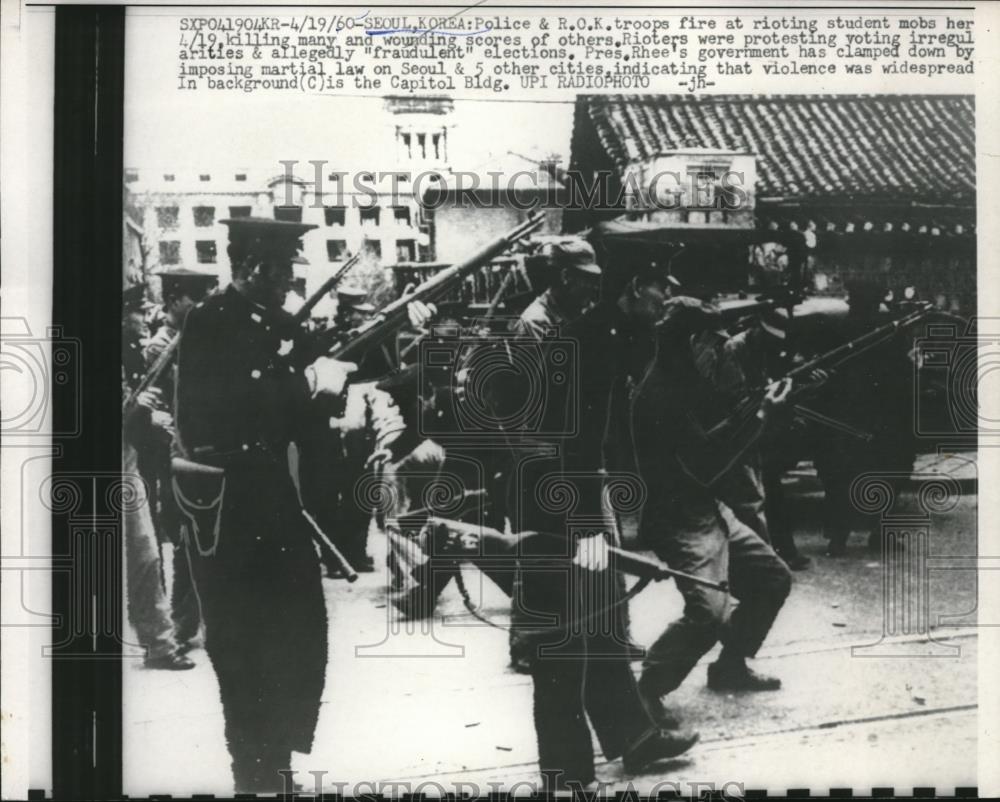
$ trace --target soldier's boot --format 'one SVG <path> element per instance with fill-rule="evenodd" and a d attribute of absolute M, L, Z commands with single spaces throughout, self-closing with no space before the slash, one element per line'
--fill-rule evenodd
<path fill-rule="evenodd" d="M 624 771 L 628 774 L 637 774 L 656 762 L 676 757 L 690 749 L 699 739 L 699 734 L 688 728 L 679 725 L 667 730 L 652 726 L 630 744 L 623 755 L 622 762 Z"/>
<path fill-rule="evenodd" d="M 708 665 L 708 688 L 717 691 L 747 691 L 752 692 L 777 690 L 781 688 L 781 680 L 776 677 L 759 674 L 748 667 L 743 658 L 733 658 L 726 656 L 725 649 L 717 662 Z"/>

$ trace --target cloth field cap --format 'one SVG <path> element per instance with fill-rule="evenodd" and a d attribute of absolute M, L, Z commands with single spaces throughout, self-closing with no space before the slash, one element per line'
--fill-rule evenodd
<path fill-rule="evenodd" d="M 369 293 L 365 290 L 357 287 L 346 286 L 336 289 L 338 304 L 341 309 L 349 309 L 363 312 L 370 311 L 366 307 L 373 311 L 373 307 L 365 303 Z"/>
<path fill-rule="evenodd" d="M 554 266 L 558 269 L 566 268 L 591 277 L 600 277 L 601 269 L 596 261 L 596 255 L 592 245 L 581 239 L 573 239 L 556 243 L 551 246 L 550 253 Z"/>

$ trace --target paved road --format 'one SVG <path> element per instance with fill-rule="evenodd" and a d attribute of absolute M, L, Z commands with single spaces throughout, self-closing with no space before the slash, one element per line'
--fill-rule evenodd
<path fill-rule="evenodd" d="M 949 625 L 935 629 L 936 644 L 917 634 L 890 637 L 876 650 L 857 649 L 881 642 L 883 629 L 884 575 L 881 557 L 867 554 L 861 536 L 848 559 L 823 558 L 823 542 L 814 528 L 799 538 L 803 551 L 816 559 L 812 570 L 797 574 L 793 593 L 757 662 L 760 669 L 784 679 L 782 692 L 752 696 L 715 694 L 704 688 L 704 666 L 698 666 L 672 700 L 702 734 L 702 742 L 683 759 L 660 765 L 645 777 L 624 778 L 618 761 L 600 767 L 600 779 L 623 791 L 629 783 L 646 792 L 658 782 L 679 782 L 686 794 L 693 782 L 742 783 L 746 789 L 817 789 L 934 786 L 942 793 L 976 783 L 976 684 L 975 575 L 964 562 L 931 575 L 925 590 L 932 622 Z M 536 779 L 530 679 L 506 670 L 506 633 L 483 625 L 467 613 L 453 587 L 448 590 L 435 625 L 395 631 L 379 575 L 366 575 L 356 585 L 326 581 L 331 624 L 330 666 L 314 751 L 295 764 L 300 771 L 326 772 L 324 789 L 337 792 L 334 780 L 348 782 L 347 793 L 361 782 L 426 781 L 512 784 Z M 128 793 L 231 793 L 217 686 L 203 651 L 193 653 L 199 668 L 183 673 L 145 671 L 137 664 L 126 669 L 126 789 Z M 976 496 L 964 496 L 958 507 L 931 524 L 930 553 L 954 558 L 974 553 Z M 647 644 L 680 609 L 680 596 L 670 583 L 647 588 L 632 604 L 634 636 Z M 483 613 L 503 623 L 506 604 L 502 594 L 470 568 L 466 580 Z M 808 528 L 813 506 L 805 495 L 799 515 Z"/>

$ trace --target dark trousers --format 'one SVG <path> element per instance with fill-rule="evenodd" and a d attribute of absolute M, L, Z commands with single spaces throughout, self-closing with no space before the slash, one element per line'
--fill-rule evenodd
<path fill-rule="evenodd" d="M 228 471 L 221 521 L 216 531 L 213 510 L 200 521 L 196 531 L 189 530 L 188 544 L 194 581 L 205 624 L 205 649 L 217 676 L 225 723 L 225 736 L 232 759 L 237 791 L 283 791 L 283 780 L 278 772 L 289 767 L 291 751 L 308 752 L 311 748 L 325 680 L 328 628 L 322 580 L 308 528 L 289 480 L 276 471 L 245 471 Z M 200 495 L 193 489 L 191 499 Z"/>
<path fill-rule="evenodd" d="M 567 553 L 573 544 L 561 541 L 562 556 L 550 557 L 554 549 L 532 547 L 530 539 L 521 558 L 519 606 L 519 628 L 531 669 L 534 686 L 534 716 L 541 772 L 556 778 L 555 788 L 568 782 L 588 783 L 594 780 L 594 757 L 589 721 L 608 760 L 619 756 L 652 725 L 641 704 L 625 647 L 627 643 L 618 579 L 612 571 L 593 573 L 574 568 Z"/>
<path fill-rule="evenodd" d="M 884 474 L 883 479 L 894 495 L 899 495 L 913 467 L 914 455 L 910 446 L 878 438 L 871 443 L 864 443 L 852 438 L 834 436 L 823 443 L 815 458 L 815 467 L 824 487 L 823 516 L 824 534 L 832 545 L 845 546 L 853 528 L 858 525 L 867 528 L 871 534 L 879 532 L 877 520 L 861 513 L 851 494 L 851 488 L 855 480 L 864 473 L 877 472 Z"/>
<path fill-rule="evenodd" d="M 783 470 L 777 465 L 765 464 L 762 471 L 762 478 L 765 495 L 765 506 L 771 545 L 783 559 L 790 560 L 800 556 L 794 537 L 793 527 L 788 511 L 784 488 L 781 481 Z"/>
<path fill-rule="evenodd" d="M 790 590 L 791 576 L 787 567 L 764 540 L 736 518 L 728 508 L 719 503 L 718 511 L 686 516 L 682 526 L 672 527 L 654 544 L 655 551 L 671 568 L 717 581 L 729 579 L 731 594 L 740 602 L 734 611 L 728 594 L 678 579 L 676 584 L 686 600 L 683 615 L 671 623 L 647 652 L 641 682 L 662 695 L 677 688 L 704 654 L 720 640 L 725 648 L 745 657 L 752 657 L 760 647 Z"/>

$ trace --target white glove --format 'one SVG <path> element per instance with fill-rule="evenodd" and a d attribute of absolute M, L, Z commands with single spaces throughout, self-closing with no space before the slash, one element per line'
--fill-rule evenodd
<path fill-rule="evenodd" d="M 769 384 L 766 389 L 761 406 L 757 413 L 757 417 L 766 424 L 772 419 L 776 412 L 784 406 L 792 387 L 792 379 L 785 377 Z"/>
<path fill-rule="evenodd" d="M 418 300 L 410 302 L 407 306 L 407 312 L 411 326 L 418 329 L 424 328 L 436 314 L 437 310 L 435 304 L 428 304 Z"/>
<path fill-rule="evenodd" d="M 608 549 L 608 543 L 603 532 L 593 536 L 578 538 L 573 564 L 586 570 L 597 572 L 608 569 L 610 561 L 610 553 Z"/>
<path fill-rule="evenodd" d="M 313 397 L 319 394 L 340 395 L 342 392 L 350 374 L 357 370 L 357 364 L 349 362 L 341 362 L 331 357 L 321 357 L 306 368 L 306 375 Z"/>

